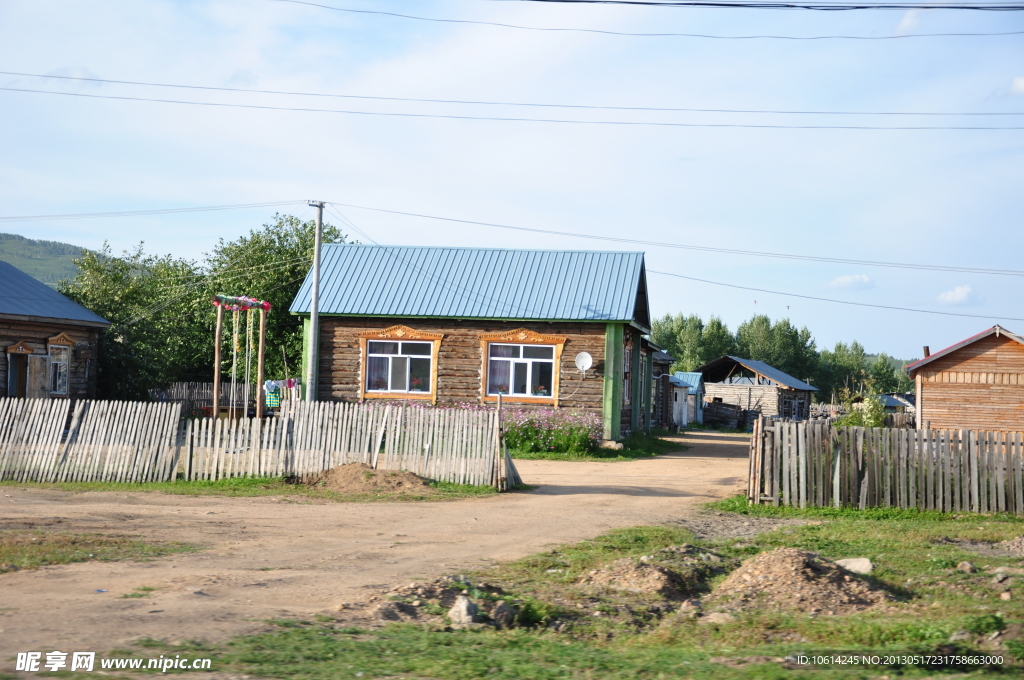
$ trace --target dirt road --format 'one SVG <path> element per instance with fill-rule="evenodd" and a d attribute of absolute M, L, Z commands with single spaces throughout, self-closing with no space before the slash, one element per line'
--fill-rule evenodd
<path fill-rule="evenodd" d="M 25 650 L 107 650 L 135 638 L 219 640 L 258 629 L 266 618 L 312 615 L 337 609 L 341 603 L 359 603 L 381 588 L 516 558 L 556 544 L 589 538 L 615 527 L 664 523 L 695 514 L 700 503 L 738 493 L 746 482 L 747 438 L 703 433 L 684 435 L 687 451 L 635 462 L 593 463 L 517 461 L 523 479 L 537 489 L 463 501 L 426 503 L 298 504 L 283 498 L 225 498 L 177 496 L 149 493 L 71 493 L 2 487 L 0 527 L 130 535 L 156 541 L 184 541 L 205 547 L 201 552 L 160 558 L 149 562 L 91 562 L 0 574 L 0 659 Z M 144 585 L 157 589 L 143 599 L 122 599 L 118 597 Z"/>

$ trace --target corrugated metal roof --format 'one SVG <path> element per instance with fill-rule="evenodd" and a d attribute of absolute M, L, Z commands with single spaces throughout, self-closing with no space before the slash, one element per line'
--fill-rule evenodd
<path fill-rule="evenodd" d="M 331 244 L 323 246 L 320 301 L 320 313 L 334 315 L 601 321 L 631 321 L 637 318 L 637 300 L 644 274 L 643 252 L 561 251 Z M 310 272 L 290 308 L 292 313 L 309 314 L 310 305 L 311 276 Z M 646 327 L 646 299 L 642 299 L 640 323 Z"/>
<path fill-rule="evenodd" d="M 0 315 L 11 315 L 69 321 L 84 325 L 109 326 L 109 322 L 77 303 L 69 299 L 23 272 L 7 262 L 0 261 Z"/>
<path fill-rule="evenodd" d="M 746 368 L 759 374 L 780 385 L 793 389 L 805 391 L 818 391 L 816 388 L 785 373 L 761 361 L 753 360 L 727 355 L 706 364 L 698 369 L 701 373 L 705 373 L 728 360 L 738 363 Z"/>
<path fill-rule="evenodd" d="M 675 372 L 670 381 L 681 386 L 688 386 L 688 394 L 696 394 L 703 378 L 703 374 L 699 372 Z"/>

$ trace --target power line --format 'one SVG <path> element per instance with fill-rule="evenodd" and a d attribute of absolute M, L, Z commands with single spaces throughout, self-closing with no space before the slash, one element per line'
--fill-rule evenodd
<path fill-rule="evenodd" d="M 385 213 L 518 231 L 648 246 L 750 256 L 878 267 L 993 275 L 1024 276 L 1024 271 L 925 264 L 877 261 L 747 250 L 743 250 L 644 240 L 516 226 L 407 212 L 336 202 L 330 202 L 334 205 Z"/>
<path fill-rule="evenodd" d="M 652 270 L 646 272 L 714 285 L 784 296 L 848 305 L 927 314 L 961 317 L 1019 321 L 1024 321 L 1024 318 L 956 313 L 939 311 L 855 302 L 783 292 L 713 281 L 667 272 Z"/>
<path fill-rule="evenodd" d="M 677 37 L 725 40 L 755 40 L 762 39 L 785 40 L 863 40 L 867 41 L 939 37 L 979 37 L 1021 35 L 1024 31 L 981 33 L 958 32 L 954 33 L 928 33 L 880 36 L 834 35 L 812 36 L 756 35 L 721 35 L 690 33 L 646 33 L 614 31 L 597 29 L 541 27 L 495 22 L 457 19 L 434 18 L 383 11 L 345 8 L 330 6 L 303 0 L 270 0 L 277 2 L 284 2 L 346 13 L 389 16 L 398 18 L 436 23 L 482 25 L 503 28 L 544 32 L 574 32 L 627 37 L 647 37 L 656 38 Z"/>
<path fill-rule="evenodd" d="M 0 75 L 6 75 L 141 86 L 183 89 L 297 96 L 385 101 L 471 105 L 578 109 L 589 110 L 604 110 L 748 114 L 815 115 L 866 115 L 889 116 L 1023 116 L 1024 112 L 899 112 L 855 111 L 823 111 L 756 109 L 692 108 L 635 106 L 620 106 L 519 102 L 443 99 L 415 98 L 270 90 L 145 82 L 82 77 L 0 71 Z"/>
<path fill-rule="evenodd" d="M 421 119 L 476 120 L 483 121 L 570 124 L 595 126 L 702 128 L 794 129 L 880 130 L 1024 130 L 1024 126 L 904 126 L 752 124 L 728 123 L 694 123 L 672 122 L 585 120 L 458 115 L 452 114 L 408 113 L 325 109 L 214 102 L 201 102 L 152 98 L 49 91 L 24 88 L 0 87 L 4 91 L 45 94 L 86 98 L 163 103 L 185 105 L 263 110 L 324 113 L 366 116 L 376 116 Z"/>
<path fill-rule="evenodd" d="M 299 203 L 301 201 L 283 201 L 273 202 L 182 208 L 125 211 L 90 213 L 16 216 L 0 216 L 0 222 L 61 220 L 66 219 L 80 219 L 153 215 L 240 209 L 281 206 Z"/>
<path fill-rule="evenodd" d="M 561 4 L 589 4 L 664 7 L 731 8 L 785 10 L 841 11 L 860 10 L 897 10 L 930 9 L 992 11 L 1024 11 L 1024 5 L 1013 2 L 959 2 L 847 4 L 839 2 L 785 2 L 742 0 L 557 0 L 498 0 L 503 1 L 530 2 Z"/>

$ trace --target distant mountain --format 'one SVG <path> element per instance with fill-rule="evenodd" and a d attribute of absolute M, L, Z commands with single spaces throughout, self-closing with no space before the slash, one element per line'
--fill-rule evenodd
<path fill-rule="evenodd" d="M 54 288 L 61 279 L 74 277 L 78 270 L 72 260 L 80 257 L 85 250 L 81 247 L 65 243 L 30 239 L 14 234 L 0 233 L 0 260 L 8 262 L 36 279 Z"/>

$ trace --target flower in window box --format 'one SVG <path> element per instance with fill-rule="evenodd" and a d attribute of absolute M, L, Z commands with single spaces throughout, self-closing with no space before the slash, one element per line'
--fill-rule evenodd
<path fill-rule="evenodd" d="M 376 390 L 384 390 L 388 389 L 388 384 L 386 379 L 377 379 L 372 382 L 371 389 Z"/>
<path fill-rule="evenodd" d="M 547 390 L 546 386 L 540 385 L 534 387 L 532 392 L 534 396 L 549 396 Z"/>
<path fill-rule="evenodd" d="M 508 388 L 508 384 L 500 384 L 495 386 L 496 393 L 504 395 L 509 394 Z"/>

